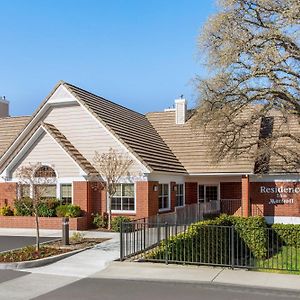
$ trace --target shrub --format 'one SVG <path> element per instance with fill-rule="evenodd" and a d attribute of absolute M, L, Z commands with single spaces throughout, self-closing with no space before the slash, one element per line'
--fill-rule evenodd
<path fill-rule="evenodd" d="M 11 207 L 6 205 L 1 208 L 0 209 L 0 215 L 3 216 L 13 216 L 14 214 L 13 210 L 10 208 Z"/>
<path fill-rule="evenodd" d="M 228 226 L 234 226 L 234 238 L 235 245 L 239 244 L 239 251 L 235 253 L 235 259 L 238 259 L 246 253 L 251 253 L 254 257 L 259 259 L 265 257 L 267 253 L 267 226 L 263 217 L 252 217 L 246 218 L 223 215 L 213 220 L 206 220 L 193 224 L 185 231 L 169 238 L 167 242 L 163 242 L 147 257 L 158 259 L 165 259 L 166 253 L 169 259 L 174 259 L 180 261 L 201 262 L 217 264 L 231 264 L 231 255 L 229 243 L 231 239 L 231 228 Z"/>
<path fill-rule="evenodd" d="M 279 238 L 283 241 L 285 245 L 290 246 L 299 247 L 300 245 L 300 225 L 290 224 L 273 224 L 272 227 L 275 231 Z"/>
<path fill-rule="evenodd" d="M 33 211 L 33 202 L 31 198 L 27 197 L 24 198 L 18 199 L 17 198 L 14 202 L 15 211 L 15 215 L 20 216 L 31 216 Z"/>
<path fill-rule="evenodd" d="M 38 215 L 42 217 L 55 217 L 56 215 L 56 209 L 59 204 L 59 200 L 55 199 L 48 199 L 44 201 L 40 203 L 39 202 L 38 209 Z"/>
<path fill-rule="evenodd" d="M 108 224 L 108 218 L 107 214 L 100 215 L 98 212 L 97 214 L 93 215 L 93 224 L 98 228 L 107 228 Z"/>
<path fill-rule="evenodd" d="M 71 237 L 70 239 L 75 243 L 81 243 L 84 239 L 85 236 L 84 233 L 76 232 L 74 232 Z"/>
<path fill-rule="evenodd" d="M 129 222 L 132 220 L 128 217 L 122 216 L 118 216 L 113 218 L 111 223 L 111 227 L 113 231 L 120 232 L 120 227 L 122 222 Z"/>
<path fill-rule="evenodd" d="M 69 217 L 71 218 L 80 217 L 82 214 L 81 208 L 79 206 L 70 204 L 66 204 L 68 205 L 61 205 L 57 206 L 56 211 L 57 216 L 60 217 Z"/>

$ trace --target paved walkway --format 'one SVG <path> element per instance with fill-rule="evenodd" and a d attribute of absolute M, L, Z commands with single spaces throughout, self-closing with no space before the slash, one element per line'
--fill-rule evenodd
<path fill-rule="evenodd" d="M 300 293 L 300 275 L 281 274 L 275 273 L 257 272 L 240 269 L 233 270 L 224 268 L 197 266 L 170 265 L 149 263 L 127 262 L 113 262 L 105 270 L 96 273 L 91 276 L 93 278 L 119 279 L 134 280 L 159 281 L 185 282 L 196 283 L 207 283 L 222 284 L 239 285 L 253 287 L 298 290 Z"/>

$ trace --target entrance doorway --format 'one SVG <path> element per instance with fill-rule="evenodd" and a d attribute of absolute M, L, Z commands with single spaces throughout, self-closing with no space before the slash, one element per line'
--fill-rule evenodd
<path fill-rule="evenodd" d="M 205 184 L 198 184 L 198 202 L 200 206 L 200 210 L 201 210 L 205 213 L 209 214 L 210 213 L 215 213 L 219 212 L 220 208 L 219 201 L 219 185 Z"/>

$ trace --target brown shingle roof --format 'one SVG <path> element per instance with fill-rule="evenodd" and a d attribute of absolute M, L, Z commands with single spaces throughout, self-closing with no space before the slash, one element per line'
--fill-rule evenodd
<path fill-rule="evenodd" d="M 187 172 L 145 116 L 141 114 L 131 110 L 93 94 L 70 84 L 64 82 L 64 85 L 95 117 L 139 159 L 148 167 L 155 171 L 183 173 Z"/>
<path fill-rule="evenodd" d="M 21 116 L 23 117 L 14 117 L 0 118 L 0 157 L 2 156 L 5 151 L 9 146 L 15 139 L 29 121 L 31 117 L 25 116 Z"/>
<path fill-rule="evenodd" d="M 96 170 L 84 156 L 74 147 L 71 143 L 54 125 L 46 123 L 42 123 L 43 126 L 47 131 L 63 148 L 78 164 L 89 176 L 98 176 L 99 174 Z"/>
<path fill-rule="evenodd" d="M 254 160 L 244 155 L 238 159 L 234 160 L 224 160 L 218 163 L 213 163 L 210 153 L 210 145 L 208 136 L 203 132 L 195 132 L 191 127 L 192 119 L 191 117 L 184 125 L 177 125 L 175 122 L 175 111 L 168 111 L 162 112 L 149 113 L 146 115 L 148 119 L 179 160 L 190 174 L 205 173 L 252 173 L 254 168 Z"/>

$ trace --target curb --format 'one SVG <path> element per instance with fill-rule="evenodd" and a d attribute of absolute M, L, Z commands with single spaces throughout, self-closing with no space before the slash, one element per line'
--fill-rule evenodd
<path fill-rule="evenodd" d="M 74 255 L 89 249 L 93 248 L 95 246 L 92 246 L 77 250 L 76 250 L 61 254 L 49 257 L 39 259 L 30 261 L 17 262 L 5 263 L 0 263 L 0 269 L 11 269 L 9 270 L 23 269 L 39 267 L 47 265 L 58 261 Z"/>

